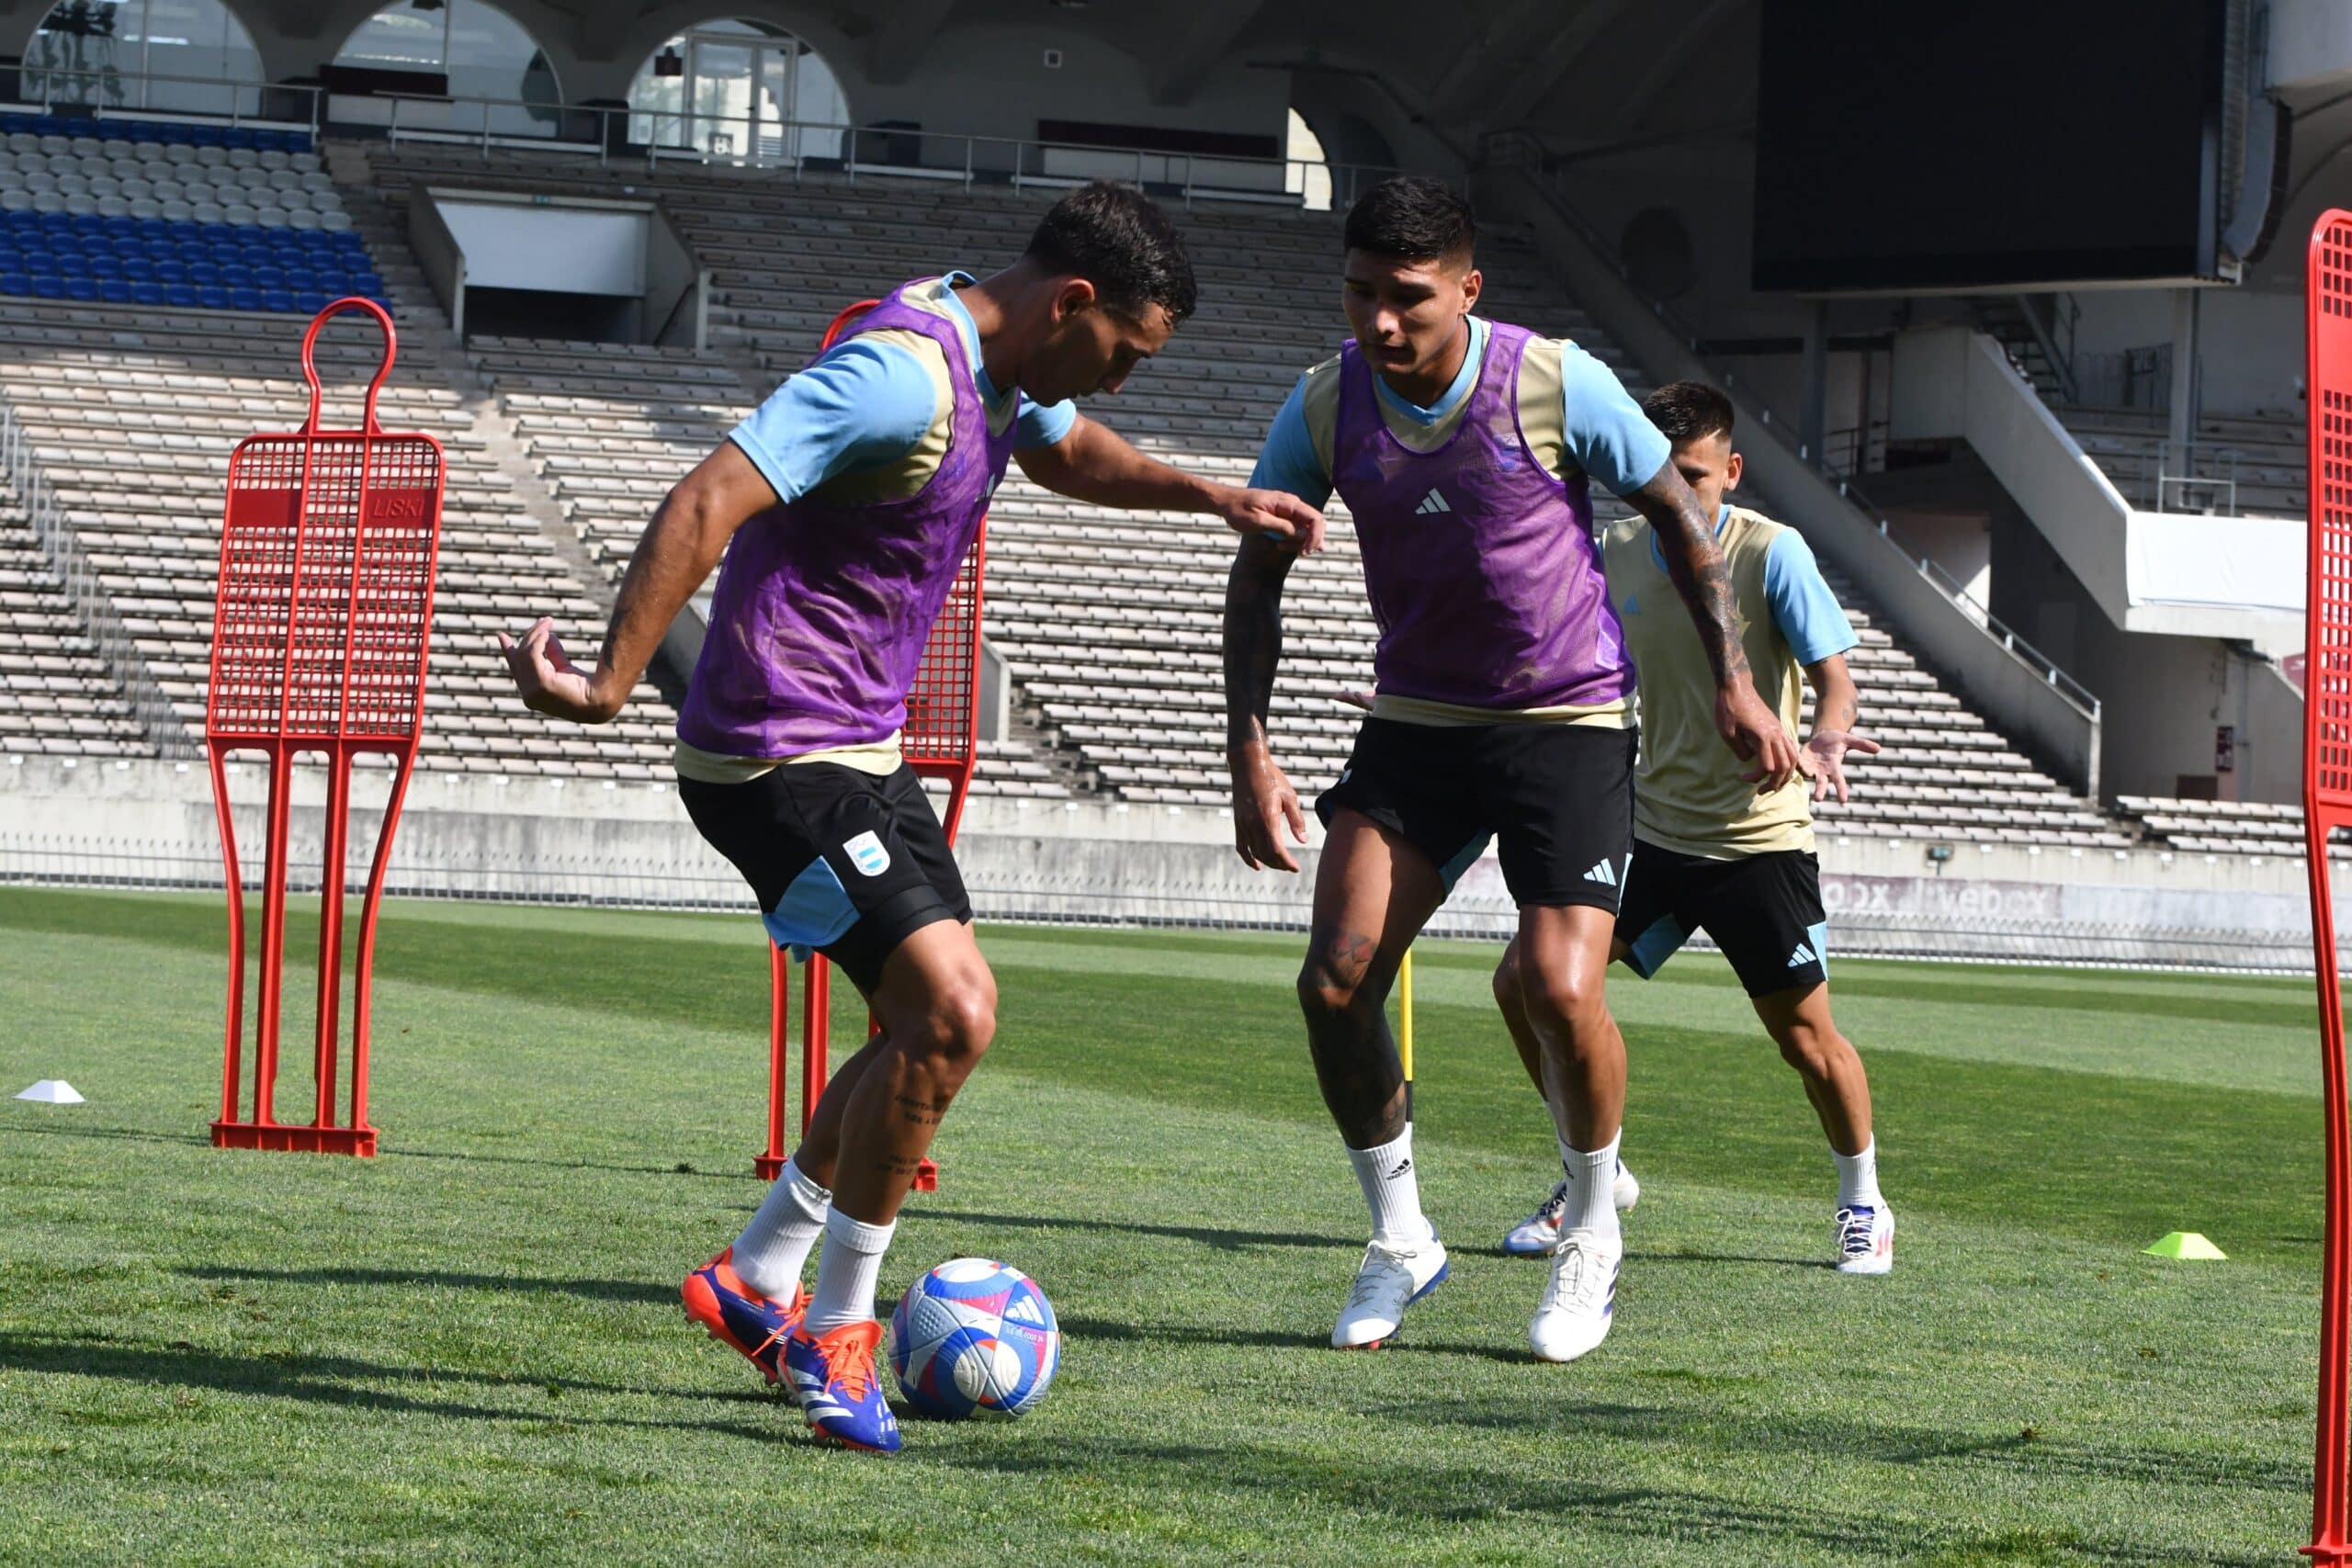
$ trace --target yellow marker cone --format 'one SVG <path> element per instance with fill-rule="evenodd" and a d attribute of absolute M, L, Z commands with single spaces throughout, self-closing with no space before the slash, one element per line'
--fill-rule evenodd
<path fill-rule="evenodd" d="M 2147 1255 L 2178 1260 L 2226 1260 L 2226 1255 L 2207 1237 L 2200 1233 L 2177 1231 L 2169 1234 L 2143 1250 Z"/>

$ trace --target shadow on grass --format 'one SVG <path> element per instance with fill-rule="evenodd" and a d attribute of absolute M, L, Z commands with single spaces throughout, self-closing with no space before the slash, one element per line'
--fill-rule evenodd
<path fill-rule="evenodd" d="M 186 1341 L 134 1342 L 106 1336 L 42 1336 L 0 1333 L 0 1362 L 13 1370 L 184 1387 L 366 1410 L 414 1414 L 457 1419 L 532 1424 L 560 1421 L 574 1426 L 650 1430 L 702 1431 L 768 1441 L 797 1427 L 797 1417 L 777 1395 L 759 1392 L 628 1386 L 571 1378 L 462 1371 L 446 1368 L 388 1365 L 355 1358 L 286 1352 L 243 1356 L 201 1349 Z M 778 1412 L 776 1423 L 646 1418 L 594 1415 L 548 1400 L 556 1392 L 621 1397 L 754 1404 Z M 410 1384 L 431 1390 L 456 1384 L 539 1394 L 539 1408 L 510 1408 L 429 1397 L 367 1384 Z"/>
<path fill-rule="evenodd" d="M 24 1134 L 66 1137 L 172 1144 L 209 1146 L 209 1134 L 160 1133 L 133 1128 L 113 1127 L 74 1127 L 52 1125 L 12 1124 L 6 1129 L 10 1134 Z"/>
<path fill-rule="evenodd" d="M 1657 1251 L 1629 1247 L 1624 1254 L 1626 1262 L 1657 1265 L 1689 1263 L 1763 1265 L 1811 1269 L 1835 1269 L 1834 1261 L 1816 1258 L 1800 1258 L 1715 1253 L 1686 1250 Z"/>
<path fill-rule="evenodd" d="M 1358 1250 L 1362 1241 L 1301 1233 L 1272 1233 L 1049 1215 L 1012 1215 L 922 1207 L 910 1211 L 921 1218 L 1016 1229 L 1072 1229 L 1146 1235 L 1198 1242 L 1216 1249 L 1238 1251 L 1250 1248 L 1277 1247 Z"/>
<path fill-rule="evenodd" d="M 2199 1546 L 2090 1540 L 2068 1524 L 1981 1526 L 1904 1514 L 1898 1502 L 1875 1511 L 1743 1501 L 1713 1493 L 1668 1487 L 1588 1484 L 1565 1465 L 1557 1484 L 1532 1494 L 1516 1473 L 1468 1462 L 1449 1462 L 1425 1445 L 1398 1445 L 1395 1463 L 1369 1455 L 1348 1466 L 1269 1444 L 1212 1447 L 1074 1437 L 1038 1448 L 966 1447 L 920 1457 L 946 1468 L 1018 1478 L 1026 1484 L 1047 1476 L 1157 1486 L 1179 1465 L 1196 1506 L 1214 1512 L 1218 1493 L 1261 1506 L 1266 1497 L 1286 1498 L 1320 1515 L 1351 1514 L 1409 1524 L 1474 1524 L 1542 1517 L 1603 1529 L 1615 1536 L 1672 1541 L 1709 1554 L 1705 1560 L 1740 1561 L 1747 1551 L 1777 1556 L 1797 1541 L 1845 1553 L 1907 1562 L 2067 1561 L 2255 1564 L 2272 1558 Z M 1562 1406 L 1585 1429 L 1611 1429 L 1622 1416 L 1633 1416 L 1663 1441 L 1687 1437 L 1687 1422 L 1658 1424 L 1658 1413 L 1608 1405 Z M 1849 1443 L 1871 1452 L 1873 1432 L 1860 1426 L 1842 1429 Z"/>
<path fill-rule="evenodd" d="M 182 1268 L 176 1271 L 187 1277 L 213 1280 L 237 1280 L 308 1286 L 399 1287 L 417 1286 L 529 1294 L 565 1294 L 590 1300 L 676 1306 L 679 1301 L 677 1287 L 654 1282 L 589 1279 L 564 1279 L 496 1275 L 435 1270 L 355 1268 L 272 1269 L 224 1266 Z"/>
<path fill-rule="evenodd" d="M 1216 1325 L 1147 1325 L 1062 1315 L 1057 1320 L 1066 1336 L 1081 1343 L 1086 1340 L 1303 1350 L 1337 1356 L 1326 1333 L 1282 1329 L 1253 1329 Z M 1414 1352 L 1464 1356 L 1532 1367 L 1541 1364 L 1530 1350 L 1468 1342 L 1430 1340 L 1414 1336 L 1408 1328 L 1384 1343 Z"/>

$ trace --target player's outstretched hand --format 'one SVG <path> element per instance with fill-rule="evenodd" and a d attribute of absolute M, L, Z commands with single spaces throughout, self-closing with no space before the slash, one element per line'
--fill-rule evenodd
<path fill-rule="evenodd" d="M 1850 795 L 1842 762 L 1847 755 L 1876 755 L 1883 746 L 1857 731 L 1816 730 L 1806 742 L 1803 759 L 1812 764 L 1805 771 L 1813 782 L 1811 799 L 1817 803 L 1833 790 L 1838 802 L 1846 803 Z"/>
<path fill-rule="evenodd" d="M 1730 686 L 1719 687 L 1714 709 L 1717 732 L 1737 757 L 1756 764 L 1746 775 L 1747 781 L 1758 784 L 1760 794 L 1777 791 L 1800 772 L 1811 776 L 1802 751 L 1775 714 L 1764 705 L 1743 674 Z"/>
<path fill-rule="evenodd" d="M 1297 794 L 1281 769 L 1267 757 L 1261 755 L 1234 765 L 1233 779 L 1237 852 L 1251 869 L 1280 869 L 1296 874 L 1300 867 L 1283 834 L 1285 825 L 1293 842 L 1306 843 L 1306 821 Z"/>
<path fill-rule="evenodd" d="M 1298 554 L 1312 554 L 1321 548 L 1326 520 L 1323 512 L 1287 491 L 1260 489 L 1224 488 L 1219 492 L 1215 510 L 1229 527 L 1241 535 L 1260 535 L 1292 547 Z"/>
<path fill-rule="evenodd" d="M 497 640 L 526 707 L 549 716 L 590 724 L 610 721 L 617 708 L 598 699 L 592 675 L 574 667 L 554 635 L 552 619 L 543 616 L 527 628 L 519 639 L 499 632 Z"/>

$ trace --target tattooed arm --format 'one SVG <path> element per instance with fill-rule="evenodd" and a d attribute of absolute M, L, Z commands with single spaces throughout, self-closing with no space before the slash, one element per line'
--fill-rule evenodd
<path fill-rule="evenodd" d="M 1739 758 L 1758 764 L 1752 775 L 1767 792 L 1781 787 L 1802 766 L 1795 741 L 1756 694 L 1744 650 L 1728 571 L 1716 544 L 1713 524 L 1670 461 L 1663 465 L 1645 486 L 1623 498 L 1652 524 L 1669 576 L 1692 617 L 1716 682 L 1715 722 L 1719 735 Z"/>
<path fill-rule="evenodd" d="M 1237 852 L 1252 869 L 1278 868 L 1296 873 L 1299 865 L 1281 833 L 1285 821 L 1295 842 L 1306 843 L 1305 819 L 1295 791 L 1272 757 L 1266 722 L 1281 647 L 1280 600 L 1295 552 L 1260 534 L 1243 537 L 1228 578 L 1224 615 L 1223 652 L 1229 770 L 1232 775 Z"/>

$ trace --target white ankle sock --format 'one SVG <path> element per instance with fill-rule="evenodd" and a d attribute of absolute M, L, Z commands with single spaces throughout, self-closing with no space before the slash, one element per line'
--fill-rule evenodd
<path fill-rule="evenodd" d="M 873 1321 L 876 1287 L 882 1261 L 895 1232 L 895 1222 L 876 1225 L 863 1223 L 835 1210 L 824 1223 L 825 1239 L 805 1321 L 806 1332 L 815 1337 L 844 1325 Z"/>
<path fill-rule="evenodd" d="M 1882 1207 L 1884 1202 L 1877 1182 L 1875 1161 L 1875 1144 L 1873 1139 L 1860 1153 L 1851 1156 L 1833 1153 L 1838 1174 L 1838 1204 L 1840 1208 L 1855 1206 Z"/>
<path fill-rule="evenodd" d="M 1594 1152 L 1576 1150 L 1562 1138 L 1558 1142 L 1567 1185 L 1561 1223 L 1564 1229 L 1589 1228 L 1612 1236 L 1620 1230 L 1612 1192 L 1622 1133 Z"/>
<path fill-rule="evenodd" d="M 1432 1233 L 1421 1212 L 1418 1195 L 1418 1181 L 1411 1156 L 1412 1129 L 1408 1122 L 1401 1134 L 1390 1143 L 1369 1149 L 1348 1148 L 1347 1152 L 1374 1218 L 1374 1238 L 1385 1244 L 1417 1247 L 1429 1241 Z"/>
<path fill-rule="evenodd" d="M 746 1284 L 764 1297 L 786 1303 L 798 1286 L 808 1257 L 824 1228 L 832 1195 L 788 1160 L 753 1216 L 733 1246 L 732 1266 Z"/>

